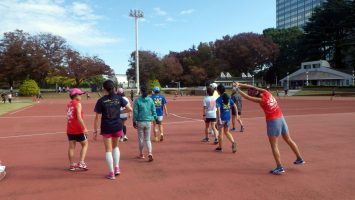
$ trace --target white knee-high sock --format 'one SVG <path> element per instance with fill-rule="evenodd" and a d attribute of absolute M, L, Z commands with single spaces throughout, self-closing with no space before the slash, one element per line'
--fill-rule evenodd
<path fill-rule="evenodd" d="M 119 147 L 115 147 L 113 150 L 112 154 L 113 154 L 114 165 L 115 167 L 119 167 L 120 156 L 120 152 Z"/>
<path fill-rule="evenodd" d="M 113 165 L 113 159 L 112 152 L 106 152 L 106 162 L 109 168 L 110 173 L 111 172 L 114 172 Z"/>

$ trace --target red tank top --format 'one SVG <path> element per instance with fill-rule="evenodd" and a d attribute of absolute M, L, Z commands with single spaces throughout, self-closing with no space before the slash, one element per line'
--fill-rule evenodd
<path fill-rule="evenodd" d="M 72 100 L 67 106 L 67 134 L 80 134 L 84 132 L 84 128 L 81 125 L 78 119 L 77 112 L 77 106 L 79 102 L 76 100 Z M 81 111 L 81 115 L 83 119 L 83 111 Z"/>
<path fill-rule="evenodd" d="M 272 95 L 272 94 L 267 91 L 266 91 L 262 93 L 262 100 L 261 104 L 260 104 L 265 114 L 266 120 L 274 120 L 282 117 L 283 115 L 277 101 L 276 100 Z"/>

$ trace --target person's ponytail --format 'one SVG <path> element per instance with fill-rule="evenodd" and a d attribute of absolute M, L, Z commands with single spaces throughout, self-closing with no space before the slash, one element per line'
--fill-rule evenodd
<path fill-rule="evenodd" d="M 103 88 L 110 94 L 108 95 L 111 100 L 113 98 L 115 94 L 114 83 L 112 80 L 106 80 L 103 84 Z"/>
<path fill-rule="evenodd" d="M 140 91 L 141 89 L 142 97 L 145 98 L 148 96 L 148 92 L 146 86 L 142 85 L 144 86 L 141 86 Z"/>
<path fill-rule="evenodd" d="M 228 95 L 225 93 L 222 95 L 222 98 L 223 104 L 228 105 L 229 101 L 230 100 Z"/>

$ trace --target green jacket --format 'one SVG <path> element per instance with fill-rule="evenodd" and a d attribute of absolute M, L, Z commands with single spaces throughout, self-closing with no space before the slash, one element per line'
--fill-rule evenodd
<path fill-rule="evenodd" d="M 136 122 L 147 122 L 155 120 L 157 117 L 155 105 L 152 99 L 148 96 L 144 98 L 141 96 L 135 100 L 133 110 L 133 121 Z"/>

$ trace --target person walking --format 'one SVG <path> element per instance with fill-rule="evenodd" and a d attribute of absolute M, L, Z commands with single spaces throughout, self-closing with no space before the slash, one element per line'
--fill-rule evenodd
<path fill-rule="evenodd" d="M 145 157 L 143 153 L 144 143 L 145 141 L 148 151 L 148 158 L 149 162 L 152 162 L 153 160 L 151 137 L 151 125 L 152 121 L 157 119 L 157 115 L 155 105 L 151 97 L 148 96 L 148 92 L 146 87 L 142 85 L 141 90 L 141 96 L 135 100 L 133 108 L 133 125 L 137 130 L 138 134 L 139 152 L 138 159 L 144 159 Z"/>

